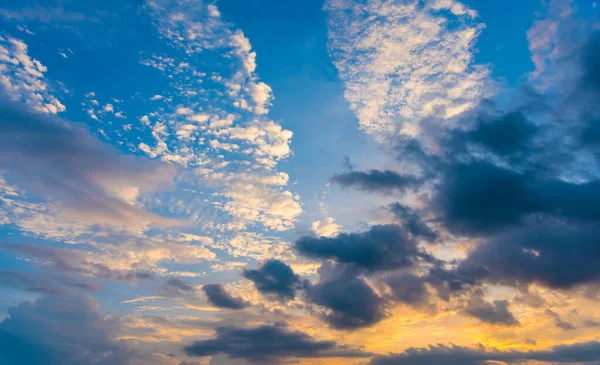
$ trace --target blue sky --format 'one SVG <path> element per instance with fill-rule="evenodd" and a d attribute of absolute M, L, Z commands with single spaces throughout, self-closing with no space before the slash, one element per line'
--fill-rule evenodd
<path fill-rule="evenodd" d="M 207 1 L 177 0 L 120 1 L 22 0 L 0 3 L 0 335 L 2 364 L 91 364 L 445 364 L 440 355 L 452 363 L 594 363 L 600 361 L 599 327 L 598 186 L 600 178 L 596 100 L 600 94 L 597 2 L 588 0 L 508 1 L 443 0 Z"/>

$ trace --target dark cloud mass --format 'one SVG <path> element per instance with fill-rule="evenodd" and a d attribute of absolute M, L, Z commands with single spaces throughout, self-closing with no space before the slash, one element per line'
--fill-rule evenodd
<path fill-rule="evenodd" d="M 334 341 L 318 341 L 301 332 L 293 331 L 280 327 L 264 325 L 255 328 L 222 327 L 216 329 L 216 338 L 195 342 L 184 349 L 189 356 L 209 356 L 221 354 L 225 354 L 234 359 L 243 359 L 256 364 L 274 364 L 283 363 L 286 358 L 307 358 L 348 357 L 362 357 L 370 355 L 362 352 L 339 347 Z"/>
<path fill-rule="evenodd" d="M 432 257 L 418 248 L 416 243 L 402 227 L 395 225 L 373 226 L 369 231 L 361 233 L 342 233 L 335 237 L 313 237 L 305 236 L 295 242 L 295 247 L 298 252 L 307 257 L 318 259 L 332 259 L 343 264 L 353 264 L 371 271 L 382 271 L 412 266 L 419 260 L 432 261 Z"/>
<path fill-rule="evenodd" d="M 391 193 L 395 191 L 403 191 L 408 188 L 416 186 L 420 181 L 420 179 L 416 177 L 408 175 L 402 175 L 396 172 L 388 170 L 383 171 L 375 170 L 371 170 L 368 172 L 352 171 L 345 173 L 336 175 L 331 178 L 331 181 L 343 187 L 355 187 L 360 190 L 368 192 L 382 192 Z"/>
<path fill-rule="evenodd" d="M 70 297 L 43 297 L 33 302 L 25 302 L 9 309 L 9 317 L 0 322 L 0 363 L 10 365 L 44 364 L 49 365 L 79 365 L 86 364 L 109 365 L 126 365 L 137 355 L 115 339 L 119 321 L 107 317 L 101 312 L 95 299 L 87 296 L 72 296 Z"/>
<path fill-rule="evenodd" d="M 432 240 L 436 237 L 422 218 L 425 214 L 435 217 L 436 228 L 444 229 L 454 236 L 473 239 L 480 243 L 471 250 L 467 258 L 451 269 L 436 264 L 425 277 L 443 300 L 485 282 L 506 284 L 522 288 L 532 282 L 560 290 L 600 280 L 600 164 L 600 122 L 598 69 L 600 50 L 598 31 L 587 39 L 580 38 L 581 45 L 574 45 L 561 62 L 578 71 L 566 79 L 558 94 L 547 96 L 526 84 L 512 102 L 500 107 L 493 102 L 483 103 L 476 109 L 461 118 L 453 128 L 436 130 L 429 143 L 407 137 L 398 138 L 395 150 L 400 166 L 408 164 L 423 172 L 423 181 L 410 180 L 406 185 L 431 197 L 419 211 L 397 204 L 390 207 L 411 236 Z M 312 239 L 297 245 L 298 251 L 310 257 L 353 261 L 340 253 L 345 245 L 333 239 Z M 342 185 L 353 186 L 373 192 L 388 193 L 390 184 L 376 184 L 371 181 L 388 173 L 371 171 L 363 173 L 353 171 Z M 503 312 L 496 302 L 487 308 L 494 313 Z M 505 319 L 496 321 L 510 323 L 512 319 L 507 315 Z M 368 236 L 370 231 L 355 236 Z"/>
<path fill-rule="evenodd" d="M 433 365 L 484 365 L 496 362 L 511 364 L 520 364 L 532 361 L 555 364 L 597 364 L 600 360 L 600 342 L 588 342 L 557 346 L 544 350 L 526 352 L 520 351 L 502 351 L 494 349 L 486 349 L 482 346 L 475 348 L 470 348 L 458 346 L 450 346 L 438 345 L 425 348 L 409 348 L 400 354 L 376 357 L 371 360 L 370 365 L 420 365 L 424 364 Z"/>
<path fill-rule="evenodd" d="M 385 302 L 362 278 L 354 277 L 341 277 L 326 280 L 310 287 L 307 294 L 308 300 L 315 304 L 328 308 L 330 312 L 322 315 L 322 318 L 333 327 L 339 329 L 350 329 L 364 327 L 377 323 L 385 317 Z"/>
<path fill-rule="evenodd" d="M 221 284 L 207 284 L 202 287 L 202 289 L 206 295 L 210 303 L 217 307 L 237 310 L 242 309 L 248 306 L 248 303 L 240 298 L 233 297 Z"/>
<path fill-rule="evenodd" d="M 297 290 L 304 288 L 307 283 L 299 277 L 288 265 L 278 260 L 267 260 L 256 269 L 252 270 L 248 269 L 244 270 L 243 275 L 246 279 L 253 281 L 258 291 L 264 294 L 272 295 L 280 300 L 285 301 L 295 298 Z"/>

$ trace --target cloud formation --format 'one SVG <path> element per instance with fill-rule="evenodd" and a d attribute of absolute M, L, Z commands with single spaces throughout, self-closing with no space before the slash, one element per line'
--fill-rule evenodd
<path fill-rule="evenodd" d="M 306 286 L 306 282 L 295 273 L 290 266 L 279 260 L 272 259 L 264 262 L 256 269 L 247 269 L 243 271 L 243 276 L 247 279 L 253 282 L 257 290 L 261 293 L 271 295 L 281 301 L 287 301 L 295 298 L 297 290 L 302 289 Z"/>
<path fill-rule="evenodd" d="M 319 341 L 301 332 L 288 330 L 281 327 L 265 325 L 253 328 L 223 327 L 216 329 L 216 338 L 196 342 L 184 348 L 189 356 L 210 356 L 218 354 L 225 354 L 234 359 L 245 359 L 251 363 L 262 364 L 273 364 L 284 363 L 286 358 L 320 358 L 343 357 L 363 357 L 369 355 L 358 351 L 339 347 L 334 341 Z"/>
<path fill-rule="evenodd" d="M 597 363 L 600 359 L 600 343 L 592 341 L 565 345 L 556 346 L 546 350 L 530 351 L 502 351 L 494 349 L 487 349 L 482 346 L 475 348 L 456 346 L 435 345 L 428 348 L 410 348 L 398 355 L 383 356 L 374 358 L 369 364 L 376 365 L 416 365 L 420 364 L 443 365 L 459 364 L 464 365 L 482 365 L 492 362 L 503 362 L 509 364 L 516 364 L 531 361 L 536 361 L 544 363 L 563 364 Z"/>
<path fill-rule="evenodd" d="M 326 1 L 325 8 L 328 14 L 329 51 L 345 85 L 345 96 L 359 120 L 361 128 L 381 139 L 399 133 L 414 136 L 420 132 L 420 121 L 429 117 L 440 117 L 440 123 L 476 107 L 482 98 L 490 93 L 488 83 L 489 71 L 486 66 L 473 64 L 473 46 L 483 27 L 474 20 L 478 14 L 459 1 L 432 1 L 424 3 L 414 0 L 399 3 L 386 0 L 352 1 L 332 1 Z"/>
<path fill-rule="evenodd" d="M 44 363 L 50 365 L 78 365 L 82 364 L 117 365 L 127 365 L 137 354 L 115 339 L 118 326 L 117 319 L 107 317 L 101 312 L 95 299 L 88 296 L 63 297 L 43 297 L 33 302 L 25 302 L 9 309 L 9 317 L 0 322 L 0 343 L 3 349 L 0 353 L 0 360 L 7 364 L 25 364 Z"/>
<path fill-rule="evenodd" d="M 234 297 L 220 284 L 205 284 L 202 288 L 208 299 L 210 303 L 217 307 L 237 310 L 242 309 L 248 306 L 247 302 L 240 298 Z"/>
<path fill-rule="evenodd" d="M 302 237 L 295 242 L 294 246 L 299 253 L 307 257 L 321 259 L 331 259 L 343 264 L 354 264 L 370 271 L 381 271 L 411 267 L 421 260 L 432 261 L 433 259 L 430 255 L 418 248 L 416 243 L 402 227 L 393 225 L 375 226 L 368 231 L 363 233 L 342 233 L 334 237 Z"/>

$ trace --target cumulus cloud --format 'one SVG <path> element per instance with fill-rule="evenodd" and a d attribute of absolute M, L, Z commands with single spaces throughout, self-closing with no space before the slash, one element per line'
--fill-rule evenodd
<path fill-rule="evenodd" d="M 331 178 L 331 181 L 344 187 L 354 187 L 360 190 L 370 192 L 402 192 L 409 188 L 414 187 L 421 181 L 416 177 L 408 175 L 402 175 L 396 172 L 388 170 L 383 171 L 375 170 L 371 170 L 367 172 L 351 171 L 346 173 L 335 175 Z"/>
<path fill-rule="evenodd" d="M 242 309 L 248 306 L 248 303 L 243 300 L 243 299 L 232 296 L 221 284 L 205 284 L 202 288 L 207 297 L 208 301 L 212 304 L 217 307 L 237 310 Z"/>
<path fill-rule="evenodd" d="M 371 271 L 381 271 L 411 267 L 421 260 L 432 261 L 432 257 L 418 248 L 416 243 L 401 226 L 389 225 L 387 226 L 374 226 L 369 231 L 362 233 L 342 233 L 334 237 L 302 237 L 295 242 L 295 248 L 301 254 L 307 257 L 321 259 L 331 259 L 344 264 L 353 264 Z"/>
<path fill-rule="evenodd" d="M 117 340 L 119 325 L 118 319 L 109 317 L 102 313 L 95 299 L 88 296 L 60 297 L 43 297 L 33 302 L 25 302 L 9 309 L 9 316 L 0 323 L 0 343 L 4 344 L 0 357 L 4 364 L 24 364 L 43 363 L 51 365 L 75 365 L 86 364 L 125 365 L 138 355 Z"/>
<path fill-rule="evenodd" d="M 566 82 L 558 103 L 553 96 L 536 92 L 525 86 L 509 107 L 500 108 L 492 102 L 480 105 L 478 109 L 461 118 L 462 127 L 442 130 L 437 137 L 438 150 L 430 150 L 420 140 L 403 137 L 395 140 L 399 163 L 416 164 L 424 173 L 424 182 L 414 187 L 415 192 L 429 198 L 422 201 L 420 209 L 395 207 L 402 224 L 414 232 L 427 232 L 426 227 L 414 215 L 428 215 L 445 230 L 456 237 L 468 237 L 479 241 L 452 273 L 434 268 L 429 280 L 443 296 L 481 282 L 505 284 L 516 286 L 535 283 L 554 288 L 568 288 L 594 282 L 598 277 L 598 256 L 593 247 L 597 246 L 598 202 L 598 151 L 595 143 L 598 108 L 591 100 L 600 90 L 594 80 L 598 44 L 595 32 L 579 40 L 581 53 L 562 61 L 575 63 L 582 77 Z M 387 187 L 381 186 L 372 190 L 387 194 Z M 553 109 L 559 103 L 562 113 Z"/>
<path fill-rule="evenodd" d="M 382 320 L 385 316 L 385 300 L 376 293 L 362 278 L 345 275 L 339 275 L 329 278 L 324 278 L 318 283 L 309 288 L 307 294 L 307 299 L 311 302 L 330 310 L 321 314 L 322 319 L 328 323 L 334 328 L 347 330 L 370 326 Z"/>
<path fill-rule="evenodd" d="M 420 364 L 443 365 L 459 364 L 464 365 L 483 365 L 492 362 L 500 362 L 510 364 L 516 364 L 533 361 L 556 364 L 569 364 L 594 363 L 600 360 L 600 343 L 592 341 L 572 344 L 573 345 L 560 345 L 545 350 L 529 351 L 503 351 L 495 349 L 487 349 L 482 346 L 472 348 L 457 346 L 434 345 L 427 348 L 409 348 L 400 354 L 376 357 L 369 363 L 373 365 L 416 365 Z"/>
<path fill-rule="evenodd" d="M 261 364 L 277 364 L 282 363 L 291 358 L 304 358 L 365 357 L 369 354 L 339 346 L 333 341 L 319 341 L 301 332 L 295 331 L 290 331 L 285 328 L 274 326 L 265 325 L 255 328 L 221 327 L 216 329 L 216 338 L 207 340 L 197 341 L 184 349 L 189 356 L 210 356 L 220 354 L 225 354 L 234 359 L 244 359 L 252 363 Z"/>
<path fill-rule="evenodd" d="M 264 262 L 256 269 L 247 269 L 243 271 L 243 276 L 254 283 L 258 291 L 265 294 L 272 295 L 279 300 L 284 301 L 294 299 L 296 295 L 296 291 L 305 287 L 306 283 L 286 264 L 281 261 L 272 259 Z"/>

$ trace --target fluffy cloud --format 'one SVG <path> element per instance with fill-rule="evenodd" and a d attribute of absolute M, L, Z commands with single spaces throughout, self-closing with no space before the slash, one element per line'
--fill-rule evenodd
<path fill-rule="evenodd" d="M 479 319 L 484 322 L 492 324 L 497 324 L 509 326 L 519 325 L 520 324 L 509 310 L 509 303 L 505 300 L 497 300 L 492 303 L 485 302 L 481 297 L 480 294 L 476 294 L 471 297 L 467 306 L 464 311 L 469 315 Z"/>
<path fill-rule="evenodd" d="M 5 38 L 0 36 L 0 88 L 3 96 L 10 100 L 25 102 L 38 111 L 46 113 L 55 114 L 65 111 L 66 107 L 55 97 L 51 94 L 49 85 L 44 78 L 44 73 L 48 70 L 45 66 L 37 60 L 29 56 L 28 51 L 28 46 L 21 40 L 10 37 Z"/>
<path fill-rule="evenodd" d="M 362 233 L 342 233 L 334 237 L 303 237 L 295 242 L 295 249 L 303 255 L 312 258 L 331 259 L 344 264 L 353 264 L 371 271 L 381 271 L 411 267 L 421 260 L 431 261 L 432 257 L 426 253 L 422 252 L 404 229 L 399 226 L 390 225 L 388 226 L 374 226 L 369 231 Z"/>
<path fill-rule="evenodd" d="M 239 298 L 234 297 L 226 291 L 226 289 L 220 284 L 205 284 L 202 288 L 207 297 L 209 302 L 217 307 L 237 310 L 242 309 L 248 306 L 248 303 Z"/>
<path fill-rule="evenodd" d="M 422 5 L 420 1 L 397 2 L 386 0 L 371 0 L 366 2 L 333 0 L 326 2 L 325 7 L 329 15 L 328 25 L 330 52 L 344 82 L 345 94 L 363 129 L 381 138 L 398 133 L 416 135 L 419 131 L 419 120 L 430 117 L 441 117 L 442 121 L 459 115 L 475 107 L 488 92 L 487 80 L 489 72 L 486 67 L 473 64 L 473 46 L 483 26 L 472 21 L 477 14 L 458 1 L 428 1 Z M 451 10 L 451 17 L 440 10 Z"/>
<path fill-rule="evenodd" d="M 243 275 L 246 279 L 251 280 L 255 285 L 258 291 L 265 294 L 272 295 L 279 300 L 284 301 L 294 299 L 296 295 L 296 291 L 305 287 L 306 283 L 286 264 L 278 260 L 268 260 L 255 269 L 248 269 L 244 270 Z"/>

